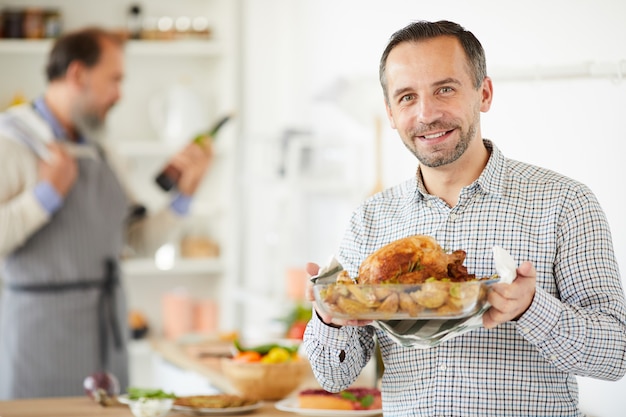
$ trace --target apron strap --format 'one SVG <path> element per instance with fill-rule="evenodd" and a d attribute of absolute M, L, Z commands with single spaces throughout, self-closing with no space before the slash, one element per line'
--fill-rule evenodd
<path fill-rule="evenodd" d="M 116 261 L 110 257 L 105 260 L 105 277 L 103 286 L 100 294 L 99 303 L 100 363 L 102 370 L 107 370 L 108 366 L 108 343 L 107 318 L 109 319 L 113 336 L 114 345 L 118 351 L 122 348 L 122 340 L 120 328 L 116 313 L 115 292 L 115 288 L 119 283 L 119 269 Z"/>
<path fill-rule="evenodd" d="M 77 290 L 83 290 L 95 288 L 101 289 L 98 301 L 98 318 L 99 352 L 100 368 L 105 371 L 108 367 L 108 338 L 109 336 L 108 325 L 110 325 L 114 345 L 117 350 L 121 350 L 122 346 L 122 335 L 116 311 L 115 289 L 119 284 L 119 268 L 118 264 L 114 258 L 107 258 L 104 263 L 104 269 L 105 271 L 104 280 L 92 280 L 60 283 L 40 284 L 29 284 L 5 283 L 6 289 L 19 292 L 42 293 L 54 293 Z"/>

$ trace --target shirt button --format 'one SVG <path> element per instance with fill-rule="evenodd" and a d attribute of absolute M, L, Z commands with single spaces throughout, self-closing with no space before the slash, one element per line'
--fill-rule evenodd
<path fill-rule="evenodd" d="M 556 361 L 557 358 L 556 355 L 552 355 L 548 358 L 552 361 Z"/>
<path fill-rule="evenodd" d="M 458 215 L 454 213 L 452 213 L 449 215 L 449 219 L 452 221 L 455 221 L 457 219 Z"/>
<path fill-rule="evenodd" d="M 427 201 L 426 205 L 428 206 L 426 207 L 432 208 L 433 205 L 431 201 Z"/>
<path fill-rule="evenodd" d="M 440 367 L 441 372 L 442 371 L 446 371 L 447 370 L 447 366 L 444 364 L 443 363 Z"/>
<path fill-rule="evenodd" d="M 525 327 L 522 327 L 522 331 L 524 334 L 528 334 L 530 332 L 529 328 Z"/>

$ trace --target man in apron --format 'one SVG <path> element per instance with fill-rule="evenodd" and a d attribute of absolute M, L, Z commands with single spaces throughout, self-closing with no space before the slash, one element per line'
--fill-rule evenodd
<path fill-rule="evenodd" d="M 96 371 L 109 371 L 117 377 L 123 391 L 128 385 L 126 310 L 124 294 L 120 286 L 118 259 L 126 242 L 136 247 L 159 246 L 181 217 L 187 213 L 190 201 L 211 160 L 212 152 L 196 144 L 189 145 L 173 158 L 172 163 L 183 173 L 170 205 L 152 216 L 145 215 L 145 210 L 134 204 L 115 169 L 115 160 L 98 135 L 109 110 L 120 98 L 120 86 L 123 76 L 123 43 L 112 34 L 98 28 L 88 28 L 65 35 L 55 43 L 46 68 L 49 84 L 44 95 L 33 102 L 10 109 L 0 116 L 0 258 L 5 259 L 1 275 L 4 281 L 0 309 L 0 399 L 82 395 L 84 378 Z"/>

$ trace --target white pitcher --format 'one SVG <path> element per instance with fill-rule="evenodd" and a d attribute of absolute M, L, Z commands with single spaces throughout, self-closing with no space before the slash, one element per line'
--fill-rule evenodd
<path fill-rule="evenodd" d="M 173 147 L 179 147 L 188 142 L 198 133 L 208 129 L 212 119 L 209 110 L 208 98 L 188 84 L 177 83 L 159 92 L 149 101 L 150 119 L 161 140 Z"/>

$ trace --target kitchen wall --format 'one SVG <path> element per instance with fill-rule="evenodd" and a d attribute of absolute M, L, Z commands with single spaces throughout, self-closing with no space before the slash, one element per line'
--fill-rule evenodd
<path fill-rule="evenodd" d="M 243 104 L 244 148 L 272 150 L 275 158 L 250 158 L 249 172 L 264 172 L 260 165 L 281 165 L 277 142 L 286 128 L 313 132 L 308 137 L 313 144 L 309 154 L 328 159 L 322 150 L 332 144 L 360 151 L 357 157 L 345 156 L 344 163 L 359 168 L 358 177 L 340 177 L 338 181 L 357 194 L 331 199 L 320 194 L 304 193 L 293 182 L 289 193 L 309 200 L 298 206 L 299 239 L 262 228 L 249 235 L 247 253 L 254 261 L 254 279 L 283 280 L 278 268 L 266 276 L 261 273 L 268 254 L 255 257 L 254 244 L 290 238 L 301 243 L 283 254 L 283 265 L 303 259 L 324 262 L 334 249 L 354 199 L 365 196 L 373 184 L 374 119 L 382 113 L 382 101 L 376 80 L 379 57 L 391 33 L 415 19 L 456 20 L 475 33 L 486 49 L 489 72 L 493 76 L 495 93 L 491 111 L 483 115 L 483 136 L 493 139 L 506 155 L 556 170 L 588 184 L 597 195 L 611 224 L 617 257 L 623 274 L 626 270 L 626 218 L 621 214 L 626 201 L 619 185 L 626 174 L 624 159 L 626 132 L 621 122 L 626 112 L 626 2 L 614 0 L 598 0 L 501 2 L 488 0 L 430 2 L 410 0 L 345 0 L 243 1 Z M 626 407 L 626 380 L 611 383 L 580 377 L 581 405 L 590 415 L 618 417 Z M 386 187 L 414 174 L 415 162 L 404 149 L 395 132 L 386 127 L 383 131 L 383 180 Z M 267 218 L 265 210 L 248 210 L 246 222 L 255 225 Z M 271 207 L 272 193 L 247 194 L 249 201 L 263 201 Z M 259 183 L 252 174 L 246 185 Z M 317 215 L 306 207 L 318 207 Z"/>

